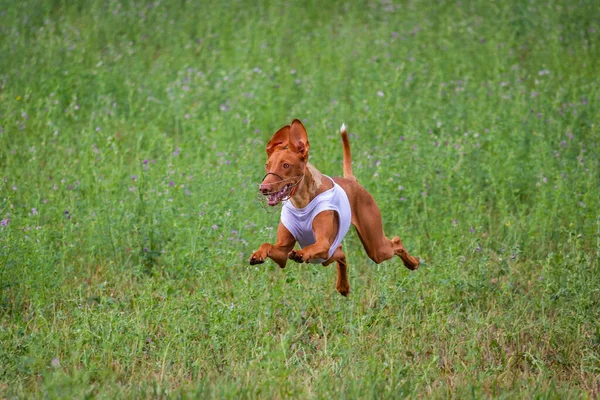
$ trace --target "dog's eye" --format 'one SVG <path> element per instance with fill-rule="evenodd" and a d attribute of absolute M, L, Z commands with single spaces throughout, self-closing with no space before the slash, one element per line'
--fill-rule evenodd
<path fill-rule="evenodd" d="M 284 163 L 283 166 L 284 169 L 286 169 L 290 167 L 290 164 L 286 163 Z"/>

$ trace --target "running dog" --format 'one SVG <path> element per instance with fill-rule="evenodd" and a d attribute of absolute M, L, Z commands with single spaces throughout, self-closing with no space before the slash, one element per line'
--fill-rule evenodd
<path fill-rule="evenodd" d="M 352 223 L 355 227 L 358 235 L 369 257 L 378 264 L 397 255 L 408 269 L 413 270 L 419 268 L 420 260 L 408 253 L 398 235 L 391 240 L 384 235 L 381 213 L 372 195 L 359 184 L 352 171 L 350 146 L 345 124 L 340 129 L 343 145 L 343 177 L 329 178 L 308 162 L 310 145 L 305 127 L 297 118 L 292 123 L 281 128 L 275 133 L 266 146 L 267 160 L 265 167 L 267 173 L 259 187 L 260 193 L 265 196 L 269 206 L 274 206 L 284 201 L 275 244 L 263 243 L 251 256 L 249 261 L 251 265 L 263 263 L 269 257 L 281 267 L 285 267 L 288 259 L 301 263 L 320 263 L 325 266 L 337 262 L 336 290 L 346 297 L 350 291 L 346 260 L 341 244 Z M 302 249 L 293 249 L 297 241 Z"/>

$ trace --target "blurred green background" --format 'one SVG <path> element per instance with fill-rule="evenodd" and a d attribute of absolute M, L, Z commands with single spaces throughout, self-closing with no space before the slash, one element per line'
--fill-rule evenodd
<path fill-rule="evenodd" d="M 600 8 L 595 1 L 461 1 L 267 2 L 233 1 L 57 1 L 0 1 L 0 393 L 2 397 L 91 397 L 316 398 L 339 396 L 351 398 L 446 397 L 597 397 L 600 392 L 600 219 L 599 166 Z M 279 214 L 265 212 L 256 200 L 256 187 L 264 174 L 265 144 L 275 131 L 296 117 L 304 121 L 311 143 L 311 162 L 327 175 L 341 175 L 342 150 L 337 130 L 344 121 L 349 128 L 356 177 L 377 198 L 389 236 L 399 235 L 410 252 L 425 260 L 419 271 L 408 272 L 398 259 L 376 266 L 366 256 L 354 232 L 345 239 L 352 292 L 348 300 L 336 294 L 334 268 L 290 263 L 284 271 L 270 263 L 250 268 L 246 259 L 262 242 L 273 240 Z"/>

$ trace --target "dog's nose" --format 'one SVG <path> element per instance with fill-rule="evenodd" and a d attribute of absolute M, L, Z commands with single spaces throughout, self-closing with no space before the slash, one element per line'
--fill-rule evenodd
<path fill-rule="evenodd" d="M 259 191 L 264 195 L 269 193 L 270 191 L 270 185 L 268 184 L 260 184 L 259 187 Z"/>

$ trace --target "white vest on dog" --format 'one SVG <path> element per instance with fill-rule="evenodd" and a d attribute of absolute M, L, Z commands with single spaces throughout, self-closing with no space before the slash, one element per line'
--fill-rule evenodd
<path fill-rule="evenodd" d="M 333 254 L 342 241 L 349 229 L 351 224 L 351 210 L 348 198 L 344 190 L 329 177 L 324 175 L 327 178 L 331 180 L 334 186 L 330 189 L 318 195 L 305 207 L 301 209 L 294 207 L 291 201 L 286 201 L 283 205 L 281 213 L 281 221 L 294 237 L 302 248 L 314 244 L 316 241 L 312 226 L 313 220 L 321 211 L 332 210 L 338 213 L 339 221 L 339 229 L 335 239 L 329 250 L 327 259 L 331 258 Z M 322 263 L 327 260 L 321 259 L 315 259 L 310 261 L 312 263 Z"/>

